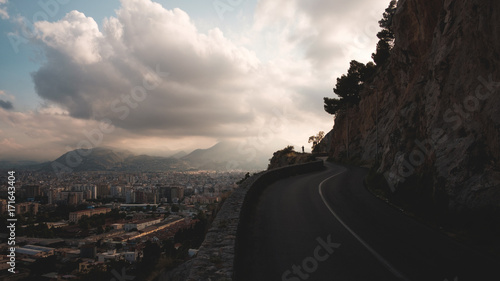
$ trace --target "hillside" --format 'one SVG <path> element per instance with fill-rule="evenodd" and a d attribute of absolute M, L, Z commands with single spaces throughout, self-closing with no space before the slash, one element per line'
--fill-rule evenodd
<path fill-rule="evenodd" d="M 234 170 L 247 170 L 252 171 L 265 169 L 269 157 L 272 153 L 266 150 L 252 150 L 250 155 L 247 150 L 242 150 L 239 143 L 235 142 L 220 142 L 215 145 L 206 149 L 198 149 L 188 154 L 184 152 L 180 152 L 170 157 L 164 157 L 144 155 L 136 155 L 128 151 L 124 151 L 108 148 L 95 148 L 91 150 L 71 151 L 64 154 L 53 161 L 41 164 L 33 165 L 24 165 L 23 168 L 31 170 L 54 171 L 54 166 L 58 173 L 70 167 L 71 171 L 119 171 L 142 172 L 180 171 L 193 170 L 215 170 L 219 171 Z M 14 165 L 13 161 L 4 164 L 5 166 Z"/>
<path fill-rule="evenodd" d="M 366 83 L 360 93 L 361 98 L 358 105 L 337 114 L 330 144 L 330 155 L 336 160 L 353 162 L 374 168 L 388 183 L 389 192 L 400 195 L 407 202 L 437 211 L 467 213 L 491 214 L 500 210 L 500 99 L 499 90 L 500 75 L 500 2 L 493 0 L 440 0 L 432 1 L 400 0 L 392 24 L 395 36 L 395 42 L 388 61 L 379 69 L 371 81 Z"/>
<path fill-rule="evenodd" d="M 45 171 L 53 171 L 56 164 L 59 169 L 66 166 L 70 168 L 74 171 L 116 171 L 149 172 L 159 172 L 173 170 L 185 170 L 191 168 L 189 164 L 183 161 L 174 158 L 147 156 L 149 155 L 135 155 L 130 152 L 106 148 L 95 148 L 91 150 L 82 150 L 81 152 L 71 151 L 64 154 L 55 160 L 46 164 L 42 169 Z"/>
<path fill-rule="evenodd" d="M 235 169 L 248 170 L 264 170 L 273 151 L 266 149 L 267 150 L 249 149 L 254 147 L 243 147 L 239 142 L 224 141 L 206 149 L 198 149 L 185 156 L 180 159 L 189 163 L 194 167 L 198 169 L 215 170 L 231 170 Z"/>

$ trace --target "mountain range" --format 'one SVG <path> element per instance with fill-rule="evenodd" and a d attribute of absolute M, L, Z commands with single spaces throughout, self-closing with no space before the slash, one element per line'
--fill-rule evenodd
<path fill-rule="evenodd" d="M 219 171 L 236 170 L 250 170 L 254 171 L 266 169 L 268 163 L 273 153 L 273 149 L 261 149 L 245 147 L 236 142 L 224 141 L 206 149 L 198 149 L 188 154 L 184 152 L 179 152 L 169 157 L 154 156 L 146 155 L 137 155 L 129 151 L 105 147 L 100 147 L 89 150 L 84 149 L 80 150 L 75 150 L 65 153 L 53 161 L 42 163 L 38 163 L 31 161 L 0 161 L 0 169 L 24 169 L 34 171 L 43 171 L 47 172 L 54 171 L 54 167 L 62 168 L 66 167 L 74 171 L 112 171 L 145 172 L 179 171 L 194 170 L 215 170 Z"/>

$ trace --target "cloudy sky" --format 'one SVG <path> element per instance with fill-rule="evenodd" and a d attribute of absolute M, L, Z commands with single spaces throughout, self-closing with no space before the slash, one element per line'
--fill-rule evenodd
<path fill-rule="evenodd" d="M 286 142 L 299 147 L 307 144 L 307 138 L 321 130 L 330 131 L 334 119 L 323 110 L 323 96 L 331 96 L 336 77 L 347 71 L 350 59 L 368 62 L 376 44 L 377 23 L 388 4 L 389 0 L 191 0 L 109 0 L 105 1 L 87 0 L 0 0 L 0 160 L 51 160 L 70 150 L 95 146 L 109 146 L 149 154 L 167 155 L 179 150 L 189 151 L 196 148 L 205 148 L 226 139 L 260 147 Z"/>

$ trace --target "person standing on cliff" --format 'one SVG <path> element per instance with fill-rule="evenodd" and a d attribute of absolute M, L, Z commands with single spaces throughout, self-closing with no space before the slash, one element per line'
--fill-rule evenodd
<path fill-rule="evenodd" d="M 302 146 L 302 153 L 304 153 L 304 146 Z"/>

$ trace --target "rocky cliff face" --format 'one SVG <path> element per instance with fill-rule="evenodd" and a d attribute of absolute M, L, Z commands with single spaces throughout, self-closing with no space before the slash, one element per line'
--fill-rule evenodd
<path fill-rule="evenodd" d="M 369 166 L 375 165 L 384 176 L 393 192 L 408 186 L 416 186 L 414 193 L 424 193 L 428 198 L 450 210 L 500 210 L 500 0 L 436 0 L 430 1 L 400 0 L 394 18 L 393 27 L 396 38 L 392 54 L 387 63 L 364 88 L 359 105 L 336 117 L 331 142 L 331 153 L 334 158 L 357 160 Z"/>

